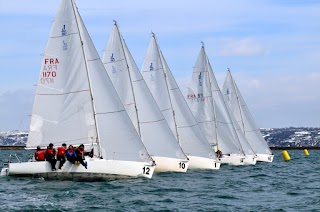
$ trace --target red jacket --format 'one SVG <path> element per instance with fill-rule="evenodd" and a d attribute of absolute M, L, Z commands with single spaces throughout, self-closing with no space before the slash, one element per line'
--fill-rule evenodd
<path fill-rule="evenodd" d="M 39 161 L 44 161 L 45 159 L 45 154 L 44 150 L 37 150 L 34 154 L 36 160 Z"/>
<path fill-rule="evenodd" d="M 57 156 L 63 156 L 61 157 L 65 156 L 66 152 L 66 149 L 63 147 L 58 147 L 57 150 Z"/>

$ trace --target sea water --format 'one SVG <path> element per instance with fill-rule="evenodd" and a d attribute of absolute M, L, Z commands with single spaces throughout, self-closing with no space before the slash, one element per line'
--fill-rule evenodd
<path fill-rule="evenodd" d="M 309 151 L 311 156 L 304 156 L 303 151 L 293 150 L 289 152 L 292 160 L 285 162 L 281 156 L 281 151 L 274 151 L 275 157 L 273 163 L 258 163 L 254 166 L 233 166 L 223 165 L 220 170 L 215 171 L 203 170 L 192 170 L 185 173 L 163 173 L 155 175 L 152 179 L 135 179 L 106 182 L 84 182 L 62 181 L 50 181 L 42 179 L 15 177 L 0 177 L 0 211 L 320 211 L 320 151 Z M 27 160 L 32 152 L 23 150 L 12 151 L 2 150 L 0 154 L 0 164 L 8 159 L 9 154 L 16 154 L 23 160 Z"/>

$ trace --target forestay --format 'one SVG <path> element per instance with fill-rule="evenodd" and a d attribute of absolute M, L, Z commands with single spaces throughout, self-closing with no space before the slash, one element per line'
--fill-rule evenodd
<path fill-rule="evenodd" d="M 172 158 L 186 159 L 186 157 L 169 127 L 145 82 L 126 44 L 120 34 L 117 24 L 115 24 L 107 43 L 103 58 L 104 65 L 115 87 L 119 94 L 121 99 L 129 113 L 131 120 L 136 127 L 136 130 L 141 133 L 141 136 L 148 151 L 151 155 Z"/>
<path fill-rule="evenodd" d="M 176 136 L 185 153 L 189 155 L 207 158 L 216 158 L 214 153 L 211 147 L 196 121 L 173 76 L 156 40 L 154 33 L 149 44 L 149 49 L 144 61 L 142 71 L 143 76 L 147 84 L 152 90 L 154 96 L 158 104 L 162 106 L 162 109 L 172 127 L 172 131 Z M 162 102 L 164 97 L 166 101 Z M 150 69 L 152 66 L 154 70 Z"/>
<path fill-rule="evenodd" d="M 230 71 L 230 69 L 227 74 L 226 79 L 224 83 L 222 91 L 226 102 L 229 107 L 242 131 L 255 152 L 259 154 L 272 154 L 272 153 L 266 142 L 263 137 L 252 116 L 234 80 Z"/>

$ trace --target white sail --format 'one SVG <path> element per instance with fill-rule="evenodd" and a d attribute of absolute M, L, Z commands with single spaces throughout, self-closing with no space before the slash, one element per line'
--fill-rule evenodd
<path fill-rule="evenodd" d="M 216 160 L 215 154 L 200 128 L 197 123 L 180 90 L 168 66 L 158 45 L 154 34 L 153 33 L 143 65 L 142 72 L 144 78 L 146 82 L 151 89 L 158 104 L 166 116 L 168 123 L 171 123 L 172 132 L 175 133 L 182 148 L 190 159 L 190 169 L 193 163 L 192 156 Z M 197 165 L 193 165 L 197 168 Z"/>
<path fill-rule="evenodd" d="M 160 162 L 154 157 L 162 157 L 178 159 L 187 161 L 187 158 L 175 138 L 155 101 L 142 76 L 126 44 L 120 34 L 117 24 L 115 24 L 110 36 L 104 53 L 103 60 L 105 68 L 111 79 L 118 93 L 130 116 L 131 120 L 136 127 L 136 129 L 141 135 L 141 137 L 148 151 L 154 158 L 158 167 Z"/>
<path fill-rule="evenodd" d="M 69 144 L 92 143 L 97 142 L 100 146 L 100 156 L 108 160 L 141 161 L 149 161 L 151 160 L 119 98 L 107 74 L 96 50 L 78 12 L 73 6 L 72 0 L 66 0 L 61 3 L 60 9 L 57 14 L 45 54 L 37 89 L 30 131 L 30 135 L 27 146 L 32 147 L 39 145 L 45 145 L 51 142 L 58 145 L 64 142 Z M 44 78 L 45 74 L 50 77 Z M 52 67 L 52 70 L 46 71 Z"/>
<path fill-rule="evenodd" d="M 222 90 L 225 100 L 230 109 L 234 115 L 235 118 L 242 131 L 255 152 L 258 154 L 267 154 L 271 155 L 272 153 L 266 142 L 262 136 L 260 131 L 256 124 L 237 86 L 231 74 L 230 70 L 229 70 Z"/>
<path fill-rule="evenodd" d="M 86 66 L 84 56 L 82 53 L 82 48 L 76 19 L 71 1 L 62 1 L 54 21 L 50 37 L 44 55 L 36 92 L 33 109 L 27 146 L 29 148 L 34 148 L 39 145 L 46 146 L 50 143 L 57 145 L 64 143 L 81 144 L 95 143 L 97 139 L 96 127 L 89 83 L 86 71 Z"/>
<path fill-rule="evenodd" d="M 194 68 L 192 78 L 187 97 L 187 101 L 197 121 L 202 128 L 209 142 L 213 145 L 217 144 L 224 154 L 243 154 L 240 142 L 237 138 L 236 132 L 227 108 L 225 104 L 219 87 L 214 75 L 208 59 L 205 53 L 204 47 L 203 45 Z"/>
<path fill-rule="evenodd" d="M 55 166 L 47 161 L 38 161 L 31 159 L 27 162 L 9 163 L 7 168 L 3 168 L 1 172 L 6 175 L 33 176 L 56 179 L 87 180 L 114 179 L 132 177 L 141 177 L 152 178 L 155 166 L 133 125 L 107 74 L 81 18 L 73 0 L 62 0 L 55 19 L 43 61 L 35 97 L 32 119 L 30 126 L 30 134 L 27 147 L 32 149 L 37 145 L 45 146 L 50 142 L 56 145 L 63 143 L 76 145 L 81 143 L 86 144 L 94 144 L 94 157 L 85 156 L 86 165 L 82 166 L 75 165 L 68 160 L 63 166 L 56 170 L 59 162 Z"/>

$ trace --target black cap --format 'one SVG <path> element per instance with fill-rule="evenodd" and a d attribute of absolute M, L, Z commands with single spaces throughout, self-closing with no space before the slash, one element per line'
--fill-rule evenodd
<path fill-rule="evenodd" d="M 62 146 L 66 146 L 65 142 L 64 144 L 63 142 Z"/>
<path fill-rule="evenodd" d="M 49 147 L 53 147 L 53 144 L 51 143 L 50 142 Z"/>
<path fill-rule="evenodd" d="M 40 150 L 42 148 L 39 146 L 37 146 L 37 150 Z"/>

